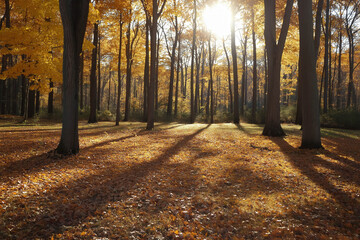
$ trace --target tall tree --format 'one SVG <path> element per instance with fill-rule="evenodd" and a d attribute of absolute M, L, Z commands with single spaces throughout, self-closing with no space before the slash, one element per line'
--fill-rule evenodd
<path fill-rule="evenodd" d="M 303 115 L 303 121 L 302 128 L 303 126 L 301 148 L 321 148 L 320 124 L 320 120 L 318 98 L 318 93 L 316 73 L 316 57 L 313 36 L 312 0 L 302 0 L 298 2 L 300 41 L 300 69 L 299 67 L 300 77 L 303 82 L 302 94 L 303 96 L 303 103 L 302 107 Z"/>
<path fill-rule="evenodd" d="M 98 81 L 97 86 L 97 102 L 96 100 L 97 106 L 97 111 L 100 111 L 101 103 L 102 99 L 101 88 L 100 89 L 101 83 L 101 36 L 99 27 L 99 23 L 98 26 L 98 38 L 97 57 L 97 75 Z"/>
<path fill-rule="evenodd" d="M 96 123 L 97 121 L 96 111 L 97 107 L 97 87 L 100 88 L 100 86 L 97 86 L 96 71 L 97 66 L 97 62 L 98 34 L 98 22 L 94 23 L 93 39 L 93 43 L 94 47 L 92 51 L 91 69 L 90 76 L 90 113 L 88 123 Z"/>
<path fill-rule="evenodd" d="M 232 3 L 231 25 L 231 49 L 232 55 L 233 69 L 234 89 L 234 116 L 233 114 L 234 119 L 233 120 L 235 124 L 239 124 L 240 123 L 239 112 L 239 103 L 238 82 L 238 76 L 237 55 L 236 49 L 235 34 L 235 23 L 236 5 L 236 1 L 233 0 Z"/>
<path fill-rule="evenodd" d="M 348 84 L 347 103 L 347 107 L 353 106 L 355 109 L 357 104 L 356 99 L 356 91 L 354 83 L 355 57 L 355 40 L 354 42 L 355 35 L 360 29 L 359 25 L 360 15 L 360 5 L 359 1 L 355 0 L 349 0 L 345 5 L 345 22 L 346 32 L 348 37 L 349 51 L 348 49 L 349 65 L 349 80 Z"/>
<path fill-rule="evenodd" d="M 253 50 L 253 89 L 252 108 L 252 116 L 251 118 L 253 123 L 257 122 L 256 121 L 256 116 L 257 98 L 257 66 L 256 49 L 256 45 L 255 26 L 255 19 L 254 6 L 253 6 L 251 11 L 252 25 L 252 32 Z"/>
<path fill-rule="evenodd" d="M 64 33 L 63 69 L 63 102 L 62 100 L 63 107 L 62 130 L 60 142 L 56 150 L 57 153 L 66 155 L 78 153 L 79 149 L 78 128 L 78 97 L 79 75 L 80 54 L 82 51 L 82 46 L 84 38 L 89 8 L 89 0 L 59 0 L 60 10 Z"/>
<path fill-rule="evenodd" d="M 241 94 L 241 98 L 240 113 L 243 117 L 244 113 L 244 106 L 246 105 L 247 95 L 247 42 L 248 38 L 247 34 L 245 34 L 243 48 L 243 60 L 242 65 L 243 71 L 242 75 Z"/>
<path fill-rule="evenodd" d="M 163 0 L 162 4 L 159 11 L 159 4 L 157 0 L 153 0 L 152 22 L 150 30 L 151 38 L 151 48 L 150 71 L 150 80 L 148 96 L 148 112 L 147 125 L 146 129 L 151 131 L 154 127 L 154 101 L 156 78 L 156 66 L 157 44 L 158 21 L 158 20 L 162 13 L 167 0 Z"/>
<path fill-rule="evenodd" d="M 120 109 L 121 91 L 121 70 L 122 46 L 123 30 L 123 26 L 124 22 L 123 21 L 123 16 L 121 12 L 120 14 L 120 18 L 119 22 L 120 28 L 119 37 L 119 41 L 118 60 L 118 84 L 117 96 L 116 115 L 116 126 L 118 126 L 120 121 Z"/>
<path fill-rule="evenodd" d="M 193 1 L 194 7 L 193 27 L 192 49 L 191 47 L 191 63 L 190 82 L 190 123 L 194 123 L 195 121 L 195 113 L 194 94 L 194 76 L 195 58 L 196 40 L 197 20 L 197 5 L 196 0 Z"/>
<path fill-rule="evenodd" d="M 209 85 L 210 83 L 210 103 L 211 101 L 210 108 L 210 123 L 214 123 L 214 98 L 213 81 L 213 72 L 212 68 L 213 64 L 212 54 L 211 45 L 211 34 L 210 32 L 208 41 L 209 57 L 209 66 L 210 80 Z"/>
<path fill-rule="evenodd" d="M 320 42 L 321 32 L 322 19 L 322 15 L 324 0 L 319 0 L 317 6 L 316 16 L 315 29 L 314 45 L 315 49 L 315 57 L 316 61 L 317 61 L 319 53 Z M 302 124 L 302 94 L 300 94 L 302 91 L 302 80 L 299 75 L 297 86 L 297 93 L 298 91 L 297 98 L 297 108 L 295 124 Z M 299 60 L 298 65 L 300 65 L 300 57 L 299 55 Z"/>
<path fill-rule="evenodd" d="M 233 113 L 233 96 L 232 92 L 231 77 L 231 65 L 230 61 L 226 48 L 225 44 L 225 40 L 223 38 L 223 47 L 225 54 L 227 62 L 227 68 L 228 82 L 229 92 L 230 108 L 230 112 Z"/>
<path fill-rule="evenodd" d="M 329 45 L 330 33 L 329 29 L 330 15 L 330 0 L 326 0 L 326 13 L 325 32 L 325 41 L 324 52 L 325 50 L 324 57 L 324 92 L 323 105 L 323 109 L 324 113 L 327 113 L 328 107 L 328 98 L 329 78 Z M 331 56 L 331 51 L 330 54 Z"/>
<path fill-rule="evenodd" d="M 280 124 L 280 81 L 281 61 L 287 34 L 289 27 L 291 14 L 294 0 L 287 0 L 283 22 L 278 42 L 276 39 L 276 0 L 264 0 L 265 6 L 265 40 L 269 64 L 269 81 L 268 98 L 266 110 L 265 126 L 263 131 L 263 135 L 268 136 L 283 136 L 285 134 Z"/>

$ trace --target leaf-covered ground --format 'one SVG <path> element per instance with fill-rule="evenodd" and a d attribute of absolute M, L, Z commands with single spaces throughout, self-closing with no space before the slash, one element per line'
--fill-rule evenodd
<path fill-rule="evenodd" d="M 298 150 L 301 141 L 299 126 L 283 125 L 288 135 L 284 138 L 271 138 L 260 136 L 262 126 L 246 124 L 237 125 L 231 124 L 195 124 L 191 125 L 175 124 L 157 124 L 154 131 L 143 131 L 144 123 L 121 123 L 121 127 L 114 127 L 112 123 L 102 123 L 91 125 L 80 123 L 80 142 L 81 150 L 78 155 L 64 158 L 50 158 L 48 152 L 56 147 L 60 136 L 60 124 L 25 126 L 0 123 L 0 239 L 255 239 L 360 239 L 360 150 L 359 131 L 342 131 L 334 129 L 323 129 L 323 150 Z"/>

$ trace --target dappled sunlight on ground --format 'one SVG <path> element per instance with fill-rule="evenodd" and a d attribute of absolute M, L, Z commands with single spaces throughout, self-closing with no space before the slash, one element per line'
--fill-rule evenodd
<path fill-rule="evenodd" d="M 261 137 L 262 126 L 250 124 L 196 124 L 192 125 L 157 123 L 154 131 L 144 131 L 145 123 L 122 123 L 116 128 L 113 123 L 88 124 L 80 122 L 80 153 L 75 156 L 53 159 L 46 153 L 56 147 L 60 137 L 61 125 L 15 126 L 0 127 L 1 138 L 0 157 L 0 239 L 7 239 L 65 239 L 106 239 L 186 239 L 297 238 L 304 239 L 348 238 L 357 239 L 360 235 L 360 154 L 358 132 L 354 131 L 351 136 L 335 129 L 323 138 L 324 150 L 300 150 L 301 132 L 296 125 L 284 125 L 287 136 L 283 138 Z"/>

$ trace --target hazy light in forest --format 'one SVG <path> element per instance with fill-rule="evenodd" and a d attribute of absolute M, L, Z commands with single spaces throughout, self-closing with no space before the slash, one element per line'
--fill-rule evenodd
<path fill-rule="evenodd" d="M 218 3 L 206 7 L 203 12 L 202 15 L 202 19 L 205 26 L 208 31 L 209 31 L 217 37 L 225 37 L 229 35 L 230 35 L 231 16 L 231 12 L 230 8 L 227 4 L 222 2 L 218 2 Z"/>

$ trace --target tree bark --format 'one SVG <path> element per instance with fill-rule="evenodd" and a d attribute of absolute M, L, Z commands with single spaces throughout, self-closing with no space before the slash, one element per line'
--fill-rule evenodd
<path fill-rule="evenodd" d="M 177 62 L 176 75 L 176 79 L 175 96 L 175 104 L 174 115 L 176 118 L 178 111 L 178 97 L 179 93 L 180 69 L 181 50 L 181 36 L 179 33 L 178 44 L 178 49 Z"/>
<path fill-rule="evenodd" d="M 211 124 L 214 123 L 214 99 L 213 82 L 213 78 L 212 67 L 213 63 L 212 59 L 211 44 L 211 34 L 210 34 L 208 42 L 209 54 L 209 63 L 210 81 L 210 90 L 211 100 L 210 109 L 210 122 Z"/>
<path fill-rule="evenodd" d="M 252 122 L 255 123 L 256 121 L 256 116 L 257 98 L 257 66 L 256 47 L 255 28 L 255 19 L 254 8 L 252 8 L 252 31 L 253 49 L 253 89 L 252 108 Z"/>
<path fill-rule="evenodd" d="M 341 67 L 342 47 L 342 33 L 343 32 L 339 31 L 339 47 L 338 64 L 338 77 L 337 75 L 338 80 L 337 85 L 336 102 L 336 106 L 337 110 L 340 110 L 341 108 L 341 93 L 342 85 L 341 87 L 342 82 L 341 77 Z"/>
<path fill-rule="evenodd" d="M 269 64 L 269 88 L 267 105 L 266 109 L 266 113 L 265 126 L 263 131 L 263 135 L 268 136 L 284 136 L 285 134 L 280 124 L 280 82 L 281 60 L 283 51 L 285 44 L 287 33 L 289 28 L 290 20 L 293 4 L 294 0 L 287 0 L 283 22 L 279 38 L 278 43 L 276 43 L 276 16 L 275 12 L 276 2 L 275 0 L 264 0 L 265 6 L 265 39 Z"/>
<path fill-rule="evenodd" d="M 83 97 L 84 97 L 83 89 L 84 81 L 84 54 L 82 51 L 81 55 L 80 66 L 80 109 L 83 109 L 84 107 Z"/>
<path fill-rule="evenodd" d="M 190 123 L 194 123 L 195 122 L 195 118 L 194 99 L 194 76 L 195 54 L 196 42 L 197 18 L 197 11 L 196 0 L 193 1 L 194 5 L 194 10 L 193 29 L 192 47 L 191 50 L 191 63 L 190 82 Z"/>
<path fill-rule="evenodd" d="M 156 65 L 157 53 L 157 35 L 158 19 L 162 12 L 164 8 L 166 1 L 167 0 L 164 0 L 161 7 L 159 13 L 158 10 L 158 2 L 157 0 L 153 0 L 153 18 L 152 24 L 150 28 L 150 32 L 151 36 L 150 41 L 151 46 L 150 47 L 151 51 L 150 62 L 150 80 L 148 96 L 148 112 L 147 125 L 146 129 L 151 131 L 154 127 L 154 115 L 155 111 L 154 106 L 155 99 L 154 98 L 155 94 L 156 74 L 157 69 Z"/>
<path fill-rule="evenodd" d="M 85 33 L 86 26 L 89 8 L 89 0 L 59 0 L 60 10 L 64 32 L 63 72 L 63 98 L 62 102 L 63 106 L 62 130 L 60 142 L 56 150 L 57 153 L 66 155 L 78 153 L 79 149 L 78 128 L 78 102 L 79 70 L 80 54 L 82 50 L 82 46 Z"/>
<path fill-rule="evenodd" d="M 225 44 L 225 40 L 223 38 L 223 46 L 225 54 L 227 61 L 228 67 L 227 65 L 228 81 L 229 94 L 230 98 L 229 96 L 230 104 L 230 113 L 233 113 L 233 98 L 231 82 L 231 65 L 230 61 L 226 48 Z"/>
<path fill-rule="evenodd" d="M 242 65 L 243 69 L 242 77 L 241 92 L 241 98 L 240 113 L 243 117 L 244 113 L 244 108 L 246 104 L 247 96 L 247 62 L 246 64 L 247 56 L 247 41 L 248 37 L 249 36 L 245 35 L 244 43 L 243 56 L 243 61 Z"/>
<path fill-rule="evenodd" d="M 328 98 L 329 78 L 329 33 L 330 35 L 329 28 L 329 22 L 330 4 L 330 0 L 326 0 L 326 13 L 325 32 L 325 37 L 324 52 L 325 50 L 324 57 L 324 85 L 323 108 L 323 112 L 326 113 L 327 113 L 328 109 Z"/>
<path fill-rule="evenodd" d="M 89 119 L 88 123 L 96 123 L 97 121 L 96 111 L 97 109 L 97 87 L 100 88 L 100 86 L 97 86 L 96 71 L 97 57 L 98 37 L 98 25 L 96 22 L 94 25 L 93 39 L 93 43 L 94 47 L 92 51 L 92 60 L 91 64 L 90 81 L 90 112 Z"/>
<path fill-rule="evenodd" d="M 36 99 L 35 94 L 36 96 L 35 90 L 29 90 L 28 105 L 28 112 L 27 114 L 28 118 L 33 118 L 35 114 L 35 97 Z"/>
<path fill-rule="evenodd" d="M 234 111 L 233 120 L 235 124 L 239 124 L 240 123 L 239 112 L 239 102 L 238 83 L 238 75 L 237 56 L 235 38 L 235 18 L 236 10 L 235 3 L 236 2 L 232 1 L 232 5 L 231 26 L 231 49 L 232 55 L 233 69 L 234 89 Z"/>
<path fill-rule="evenodd" d="M 131 90 L 131 75 L 132 67 L 131 60 L 132 62 L 131 45 L 131 20 L 128 24 L 128 28 L 126 34 L 127 39 L 126 46 L 126 86 L 125 109 L 125 114 L 124 121 L 128 121 L 129 119 L 130 110 Z"/>
<path fill-rule="evenodd" d="M 178 37 L 179 33 L 178 30 L 178 26 L 177 15 L 175 18 L 174 30 L 175 28 L 175 38 L 172 47 L 171 55 L 170 58 L 171 58 L 170 63 L 170 78 L 169 87 L 168 100 L 167 113 L 167 117 L 169 117 L 170 118 L 172 114 L 173 98 L 173 94 L 175 70 L 176 50 L 178 41 Z"/>
<path fill-rule="evenodd" d="M 303 82 L 303 87 L 302 91 L 303 99 L 303 104 L 302 108 L 303 112 L 303 126 L 301 148 L 321 148 L 320 126 L 320 122 L 318 98 L 318 92 L 316 74 L 316 57 L 313 36 L 312 4 L 312 0 L 303 0 L 298 2 L 300 38 L 300 77 Z"/>
<path fill-rule="evenodd" d="M 102 98 L 102 95 L 100 91 L 101 81 L 101 40 L 100 31 L 98 28 L 98 45 L 97 52 L 98 56 L 97 63 L 97 73 L 98 82 L 97 87 L 98 85 L 97 92 L 97 111 L 100 111 Z"/>
<path fill-rule="evenodd" d="M 147 16 L 146 23 L 146 28 L 145 35 L 146 33 L 145 40 L 145 57 L 144 76 L 144 86 L 143 93 L 144 97 L 143 102 L 143 121 L 146 122 L 147 120 L 147 103 L 149 83 L 150 73 L 149 63 L 150 59 L 149 44 L 149 27 L 151 23 L 151 19 L 148 17 Z"/>
<path fill-rule="evenodd" d="M 48 97 L 48 112 L 49 114 L 53 114 L 53 101 L 54 93 L 53 88 L 54 86 L 52 81 L 50 79 L 50 91 Z"/>
<path fill-rule="evenodd" d="M 40 110 L 40 93 L 37 89 L 36 94 L 35 108 L 35 112 L 38 114 Z"/>
<path fill-rule="evenodd" d="M 122 45 L 123 27 L 122 14 L 120 14 L 120 28 L 119 41 L 118 60 L 118 83 L 117 98 L 116 117 L 116 126 L 118 126 L 120 121 L 120 109 L 121 91 L 121 69 Z"/>

